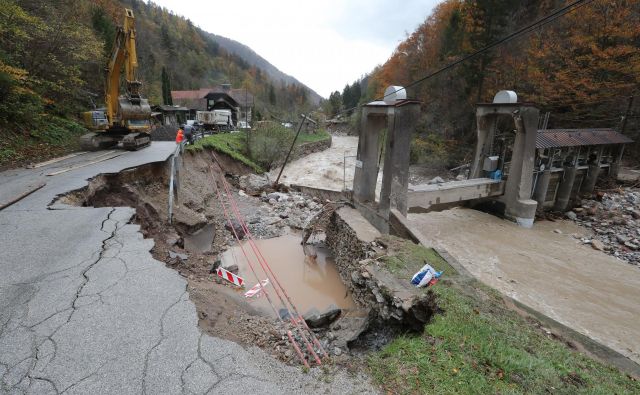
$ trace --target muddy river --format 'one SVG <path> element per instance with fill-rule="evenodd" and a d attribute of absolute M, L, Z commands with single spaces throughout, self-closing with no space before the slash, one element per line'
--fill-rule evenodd
<path fill-rule="evenodd" d="M 311 154 L 293 161 L 285 167 L 281 181 L 288 185 L 295 184 L 339 191 L 345 188 L 349 190 L 353 189 L 353 181 L 355 170 L 355 156 L 357 152 L 358 136 L 333 136 L 332 145 L 329 149 Z M 269 173 L 269 177 L 275 180 L 280 169 L 278 166 Z M 382 171 L 378 176 L 378 192 L 381 184 Z"/>
<path fill-rule="evenodd" d="M 443 247 L 477 278 L 502 292 L 585 335 L 610 347 L 636 362 L 640 361 L 640 269 L 579 242 L 579 237 L 589 237 L 588 230 L 580 227 L 569 221 L 537 221 L 532 229 L 524 229 L 513 223 L 479 211 L 461 208 L 425 214 L 410 214 L 408 218 L 411 225 L 421 233 L 423 243 Z"/>
<path fill-rule="evenodd" d="M 333 304 L 345 310 L 350 310 L 357 307 L 340 278 L 335 265 L 326 248 L 316 246 L 317 258 L 306 257 L 300 242 L 300 236 L 290 234 L 276 238 L 256 240 L 258 248 L 298 309 L 301 314 L 305 314 L 308 310 L 315 307 L 321 312 Z M 226 251 L 222 256 L 223 265 L 237 264 L 239 268 L 239 275 L 245 279 L 247 291 L 259 281 L 252 272 L 246 257 L 246 253 L 260 279 L 266 279 L 265 273 L 258 263 L 254 252 L 248 243 L 243 242 L 244 254 L 240 246 L 236 246 Z M 266 314 L 275 316 L 275 312 L 264 295 L 247 299 L 250 305 Z M 271 283 L 265 287 L 277 310 L 282 307 Z"/>

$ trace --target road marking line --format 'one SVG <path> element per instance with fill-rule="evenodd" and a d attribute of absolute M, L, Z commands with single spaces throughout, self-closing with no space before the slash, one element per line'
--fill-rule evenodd
<path fill-rule="evenodd" d="M 11 199 L 5 203 L 0 203 L 0 210 L 2 210 L 10 206 L 26 197 L 36 191 L 45 186 L 46 185 L 45 181 L 37 184 L 30 189 L 14 198 Z"/>
<path fill-rule="evenodd" d="M 78 152 L 74 153 L 64 156 L 56 158 L 46 161 L 35 164 L 31 164 L 26 166 L 26 168 L 30 169 L 34 169 L 38 168 L 62 161 L 63 160 L 82 155 L 87 153 L 90 151 L 85 151 L 81 152 Z"/>
<path fill-rule="evenodd" d="M 69 167 L 58 171 L 46 174 L 46 176 L 53 176 L 57 175 L 73 170 L 85 167 L 94 164 L 115 158 L 119 156 L 124 154 L 124 152 L 120 152 L 115 155 L 108 157 L 101 158 L 101 159 L 86 163 L 74 166 Z M 105 155 L 107 154 L 105 154 L 98 156 L 100 157 Z"/>

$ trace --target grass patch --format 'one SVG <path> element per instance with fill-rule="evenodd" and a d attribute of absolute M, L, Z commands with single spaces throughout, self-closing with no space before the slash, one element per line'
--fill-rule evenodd
<path fill-rule="evenodd" d="M 211 149 L 225 154 L 251 168 L 255 173 L 260 174 L 264 173 L 264 169 L 250 158 L 246 154 L 246 132 L 240 132 L 236 133 L 222 133 L 211 135 L 197 141 L 195 144 L 187 146 L 186 150 L 192 150 Z"/>
<path fill-rule="evenodd" d="M 316 133 L 312 134 L 302 133 L 298 136 L 297 145 L 307 143 L 317 142 L 330 139 L 331 135 L 324 129 L 319 129 Z"/>
<path fill-rule="evenodd" d="M 444 312 L 439 314 L 426 326 L 422 336 L 401 336 L 366 360 L 373 379 L 389 393 L 458 393 L 462 394 L 481 393 L 576 393 L 605 394 L 640 393 L 640 384 L 619 371 L 571 350 L 563 343 L 548 336 L 529 320 L 508 309 L 498 292 L 473 280 L 463 279 L 450 273 L 456 273 L 432 250 L 415 245 L 393 243 L 389 246 L 396 249 L 389 264 L 390 271 L 413 273 L 419 268 L 418 258 L 425 259 L 438 270 L 446 270 L 442 281 L 430 288 L 436 295 L 438 305 Z"/>
<path fill-rule="evenodd" d="M 280 157 L 286 154 L 290 145 L 290 141 L 285 144 L 275 144 L 279 150 L 277 154 L 271 153 L 259 148 L 260 145 L 255 143 L 260 137 L 261 131 L 257 129 L 250 132 L 243 131 L 235 133 L 220 133 L 209 136 L 199 140 L 195 144 L 187 146 L 186 150 L 200 150 L 205 148 L 214 150 L 225 154 L 249 167 L 256 173 L 261 174 L 268 170 L 269 164 L 272 160 L 271 156 Z M 296 142 L 296 146 L 307 143 L 322 141 L 331 138 L 330 134 L 323 129 L 314 134 L 301 133 Z M 254 145 L 254 150 L 253 155 L 249 156 L 247 144 L 247 133 L 252 133 Z M 290 133 L 291 140 L 296 132 L 284 129 L 284 133 Z M 260 146 L 269 147 L 274 145 L 269 143 L 270 139 Z M 280 151 L 285 153 L 279 155 Z"/>
<path fill-rule="evenodd" d="M 385 235 L 380 240 L 388 246 L 388 254 L 380 258 L 380 261 L 384 263 L 386 268 L 397 277 L 403 279 L 409 279 L 426 263 L 430 264 L 436 271 L 444 271 L 443 276 L 452 276 L 457 274 L 457 271 L 444 260 L 434 249 L 425 247 L 394 236 Z"/>

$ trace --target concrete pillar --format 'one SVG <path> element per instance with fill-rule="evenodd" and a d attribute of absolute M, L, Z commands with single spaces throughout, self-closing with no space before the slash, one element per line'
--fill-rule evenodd
<path fill-rule="evenodd" d="M 530 106 L 521 106 L 514 116 L 516 127 L 516 132 L 508 178 L 506 182 L 504 199 L 505 207 L 505 216 L 514 220 L 523 227 L 532 227 L 537 205 L 536 201 L 531 199 L 532 191 L 532 177 L 534 166 L 535 148 L 539 110 Z"/>
<path fill-rule="evenodd" d="M 353 198 L 360 202 L 375 202 L 375 192 L 379 168 L 378 164 L 383 132 L 387 126 L 387 114 L 389 107 L 388 105 L 365 105 L 362 110 L 362 118 L 357 153 L 353 187 Z"/>
<path fill-rule="evenodd" d="M 603 154 L 604 149 L 605 148 L 601 146 L 598 150 L 597 157 L 594 163 L 590 164 L 586 175 L 583 181 L 580 189 L 580 193 L 587 194 L 591 194 L 593 191 L 597 182 L 597 180 L 600 174 L 600 168 L 601 158 Z"/>
<path fill-rule="evenodd" d="M 542 208 L 544 204 L 545 198 L 547 194 L 550 180 L 551 176 L 551 173 L 549 169 L 544 170 L 544 171 L 537 174 L 537 180 L 535 180 L 534 199 L 538 202 L 538 207 Z"/>
<path fill-rule="evenodd" d="M 621 144 L 616 147 L 616 155 L 614 161 L 610 165 L 610 169 L 609 176 L 616 180 L 618 176 L 619 171 L 624 150 L 624 145 Z"/>
<path fill-rule="evenodd" d="M 469 178 L 478 178 L 483 177 L 482 170 L 485 156 L 488 154 L 490 141 L 493 139 L 493 132 L 497 119 L 497 115 L 491 113 L 487 114 L 484 112 L 478 111 L 476 116 L 477 128 L 477 140 L 476 151 Z"/>
<path fill-rule="evenodd" d="M 559 211 L 564 211 L 567 209 L 569 202 L 571 198 L 571 194 L 575 180 L 578 169 L 574 166 L 569 167 L 565 167 L 564 170 L 563 177 L 559 185 L 554 206 L 554 210 Z"/>
<path fill-rule="evenodd" d="M 395 208 L 403 215 L 407 216 L 407 197 L 409 177 L 410 144 L 420 112 L 420 105 L 416 102 L 404 102 L 394 109 L 394 114 L 389 116 L 389 130 L 385 144 L 385 151 L 382 184 L 379 207 L 382 214 L 386 216 L 390 208 Z"/>

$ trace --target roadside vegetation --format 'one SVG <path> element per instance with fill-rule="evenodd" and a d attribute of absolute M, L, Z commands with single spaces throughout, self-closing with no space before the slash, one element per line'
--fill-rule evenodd
<path fill-rule="evenodd" d="M 274 122 L 265 122 L 248 132 L 244 131 L 233 133 L 219 133 L 203 138 L 186 149 L 197 150 L 205 148 L 214 150 L 227 155 L 251 168 L 255 172 L 260 174 L 270 170 L 277 163 L 283 160 L 287 153 L 295 136 L 295 130 L 286 128 Z M 307 143 L 322 141 L 331 138 L 330 134 L 324 130 L 319 130 L 314 134 L 300 133 L 296 142 L 296 146 Z"/>
<path fill-rule="evenodd" d="M 388 393 L 412 394 L 417 393 L 536 393 L 588 393 L 609 394 L 640 393 L 640 383 L 612 367 L 607 366 L 571 349 L 564 343 L 543 331 L 535 320 L 523 317 L 507 307 L 499 293 L 475 280 L 459 275 L 432 250 L 406 242 L 395 256 L 386 260 L 389 270 L 403 280 L 419 269 L 425 259 L 437 270 L 444 270 L 443 279 L 428 289 L 434 293 L 440 310 L 420 335 L 405 335 L 397 338 L 381 350 L 368 357 L 367 362 L 372 378 Z"/>

